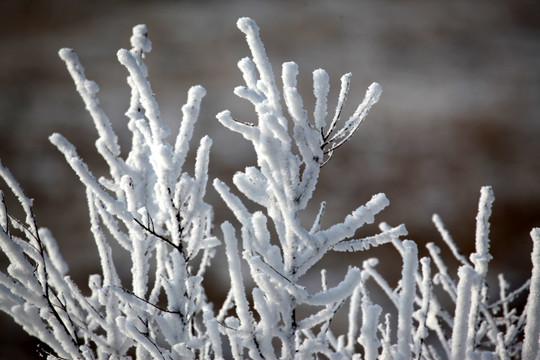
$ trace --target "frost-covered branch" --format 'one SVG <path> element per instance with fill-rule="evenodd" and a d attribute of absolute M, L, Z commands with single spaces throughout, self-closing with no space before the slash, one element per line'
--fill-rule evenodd
<path fill-rule="evenodd" d="M 539 261 L 533 250 L 533 278 L 531 278 L 529 299 L 525 310 L 519 315 L 515 307 L 510 313 L 515 297 L 529 287 L 528 282 L 509 295 L 505 294 L 507 285 L 502 279 L 500 299 L 492 300 L 488 298 L 486 287 L 487 260 L 491 258 L 487 233 L 489 226 L 489 216 L 494 197 L 490 187 L 482 187 L 478 213 L 476 252 L 471 255 L 471 263 L 462 255 L 438 216 L 433 217 L 434 222 L 452 253 L 463 264 L 459 269 L 456 281 L 440 255 L 440 249 L 432 243 L 427 245 L 431 258 L 420 258 L 421 270 L 412 266 L 418 266 L 418 260 L 412 257 L 413 251 L 412 243 L 408 241 L 393 240 L 393 243 L 404 259 L 402 277 L 397 288 L 393 289 L 375 269 L 377 262 L 372 259 L 364 262 L 363 281 L 371 279 L 387 294 L 396 307 L 398 314 L 397 343 L 394 347 L 391 342 L 384 341 L 383 323 L 378 326 L 381 332 L 381 356 L 403 359 L 413 358 L 420 359 L 444 358 L 453 359 L 497 358 L 508 359 L 513 358 L 534 359 L 538 351 L 538 331 L 535 327 L 536 319 L 540 314 L 533 287 L 539 285 L 540 281 L 533 279 Z M 450 300 L 455 304 L 453 309 L 443 309 L 441 296 L 445 297 L 445 302 Z M 430 332 L 438 337 L 438 344 L 427 342 Z M 519 333 L 532 342 L 523 344 L 523 351 Z M 435 264 L 436 271 L 431 278 L 430 261 Z M 538 235 L 535 228 L 531 234 L 536 245 Z M 390 229 L 385 224 L 382 229 Z M 528 328 L 523 328 L 526 321 Z"/>
<path fill-rule="evenodd" d="M 219 241 L 211 235 L 213 209 L 204 202 L 211 140 L 206 137 L 201 140 L 197 154 L 194 175 L 190 176 L 183 168 L 193 129 L 205 91 L 200 85 L 190 89 L 176 143 L 171 146 L 165 138 L 169 131 L 160 118 L 158 106 L 153 96 L 143 59 L 151 47 L 144 24 L 133 28 L 132 50 L 120 50 L 118 56 L 121 63 L 127 68 L 132 95 L 127 115 L 133 138 L 132 148 L 125 158 L 120 156 L 121 152 L 112 125 L 99 105 L 97 85 L 85 77 L 84 70 L 74 52 L 63 48 L 60 53 L 98 130 L 97 148 L 109 166 L 109 177 L 96 179 L 70 143 L 59 134 L 53 134 L 50 139 L 64 155 L 87 189 L 91 228 L 101 261 L 102 274 L 90 276 L 91 297 L 84 297 L 66 274 L 67 270 L 49 233 L 43 237 L 34 222 L 30 203 L 4 167 L 2 175 L 28 214 L 23 230 L 27 241 L 14 237 L 5 220 L 3 226 L 3 250 L 12 249 L 11 266 L 26 277 L 19 282 L 35 294 L 24 293 L 12 298 L 3 310 L 14 314 L 26 312 L 23 322 L 27 331 L 49 344 L 59 357 L 84 358 L 122 357 L 133 348 L 137 358 L 178 358 L 179 354 L 194 358 L 212 353 L 211 342 L 207 342 L 206 319 L 213 320 L 202 314 L 212 311 L 202 286 L 202 277 Z M 124 288 L 111 253 L 110 241 L 115 241 L 131 255 L 131 286 Z M 27 311 L 16 310 L 16 305 Z"/>
<path fill-rule="evenodd" d="M 205 294 L 205 282 L 220 239 L 214 234 L 213 207 L 205 201 L 212 141 L 206 136 L 199 141 L 193 170 L 187 169 L 186 160 L 205 89 L 195 85 L 188 92 L 174 142 L 167 141 L 172 131 L 163 123 L 143 59 L 152 48 L 145 25 L 135 26 L 130 50 L 118 50 L 118 61 L 126 68 L 131 95 L 126 115 L 132 138 L 131 149 L 123 156 L 114 129 L 98 102 L 98 86 L 86 77 L 82 66 L 72 49 L 59 50 L 98 132 L 96 148 L 109 166 L 108 175 L 97 179 L 69 141 L 60 134 L 51 134 L 50 141 L 58 148 L 86 188 L 90 227 L 100 259 L 101 273 L 88 276 L 89 295 L 85 295 L 72 280 L 52 233 L 38 226 L 30 200 L 7 168 L 0 163 L 0 175 L 22 209 L 22 218 L 18 219 L 0 190 L 0 247 L 10 264 L 0 271 L 0 310 L 8 314 L 31 335 L 46 343 L 52 350 L 42 352 L 51 359 L 393 359 L 540 359 L 540 228 L 533 229 L 532 278 L 515 288 L 499 275 L 499 297 L 491 299 L 488 292 L 490 252 L 490 216 L 494 198 L 491 187 L 482 187 L 476 220 L 475 252 L 468 257 L 462 254 L 438 215 L 432 219 L 449 251 L 461 265 L 457 271 L 446 265 L 440 246 L 427 244 L 428 256 L 419 259 L 416 242 L 401 239 L 408 234 L 404 225 L 380 224 L 380 232 L 363 238 L 355 238 L 358 229 L 371 222 L 390 202 L 383 193 L 375 195 L 336 224 L 323 228 L 326 201 L 312 207 L 310 203 L 322 167 L 344 143 L 350 140 L 382 93 L 379 84 L 372 84 L 355 112 L 341 127 L 340 122 L 351 82 L 351 74 L 343 75 L 334 114 L 327 125 L 329 76 L 322 68 L 313 72 L 314 111 L 307 112 L 297 86 L 298 67 L 293 61 L 282 64 L 281 87 L 276 80 L 254 20 L 241 18 L 237 25 L 245 35 L 252 56 L 238 61 L 245 83 L 233 92 L 252 103 L 257 119 L 254 123 L 236 119 L 226 110 L 216 116 L 223 125 L 252 143 L 258 162 L 233 175 L 234 190 L 228 186 L 229 180 L 212 179 L 212 184 L 240 226 L 236 230 L 232 219 L 220 225 L 231 288 L 218 310 Z M 403 260 L 399 283 L 388 282 L 377 270 L 379 259 L 367 258 L 361 268 L 350 266 L 337 284 L 328 284 L 328 270 L 321 270 L 320 290 L 307 290 L 303 281 L 328 252 L 363 251 L 384 244 L 392 244 Z M 128 279 L 120 276 L 111 245 L 116 241 L 132 269 Z M 332 324 L 338 311 L 348 311 L 345 331 L 340 334 Z M 377 304 L 373 294 L 380 291 L 389 298 L 390 309 Z M 319 210 L 314 220 L 303 223 L 305 209 Z M 522 310 L 515 300 L 528 291 L 527 305 Z M 237 191 L 255 204 L 248 206 Z"/>
<path fill-rule="evenodd" d="M 351 118 L 334 134 L 348 90 L 348 82 L 342 85 L 335 116 L 327 129 L 326 123 L 329 82 L 327 73 L 319 68 L 313 74 L 316 103 L 312 119 L 304 108 L 302 98 L 297 89 L 298 66 L 293 61 L 282 65 L 282 89 L 278 88 L 255 21 L 243 17 L 236 24 L 245 35 L 253 58 L 243 58 L 238 65 L 243 74 L 246 85 L 235 88 L 235 93 L 253 104 L 258 119 L 257 123 L 249 124 L 234 119 L 228 111 L 221 112 L 217 117 L 224 126 L 243 135 L 252 144 L 257 157 L 257 167 L 249 167 L 243 172 L 236 173 L 233 180 L 238 190 L 263 209 L 252 214 L 222 181 L 216 180 L 213 184 L 242 226 L 243 257 L 250 267 L 251 276 L 255 283 L 254 296 L 265 300 L 255 302 L 253 310 L 260 314 L 261 321 L 251 320 L 257 344 L 264 348 L 271 347 L 273 336 L 281 342 L 281 358 L 305 358 L 320 351 L 308 345 L 312 340 L 304 335 L 314 333 L 316 327 L 335 312 L 360 283 L 360 269 L 350 268 L 339 286 L 310 295 L 298 282 L 330 249 L 345 251 L 364 250 L 392 240 L 406 233 L 404 226 L 361 240 L 343 241 L 351 238 L 362 225 L 374 222 L 374 216 L 389 204 L 384 194 L 377 194 L 365 205 L 358 208 L 345 218 L 344 222 L 325 229 L 319 228 L 324 206 L 312 227 L 306 228 L 300 221 L 300 213 L 307 207 L 317 183 L 321 167 L 334 151 L 352 136 L 373 104 L 377 102 L 381 92 L 379 84 L 373 84 L 368 90 L 365 98 Z M 296 308 L 303 304 L 323 306 L 325 310 L 305 319 L 297 319 Z M 235 306 L 241 325 L 246 319 L 243 299 Z M 246 337 L 245 348 L 252 354 L 254 343 L 250 337 Z M 231 279 L 235 284 L 240 273 L 231 269 Z M 268 307 L 261 304 L 278 301 L 279 306 Z M 272 245 L 270 234 L 276 232 L 276 245 Z M 287 113 L 283 113 L 280 93 L 283 93 L 283 100 Z M 271 334 L 262 329 L 273 328 Z M 227 246 L 227 251 L 235 249 Z"/>

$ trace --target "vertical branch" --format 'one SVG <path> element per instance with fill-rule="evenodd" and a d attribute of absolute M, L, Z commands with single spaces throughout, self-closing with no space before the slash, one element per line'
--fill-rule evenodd
<path fill-rule="evenodd" d="M 431 282 L 430 259 L 426 257 L 419 259 L 422 266 L 422 273 L 420 285 L 421 301 L 420 308 L 417 312 L 418 316 L 418 325 L 416 333 L 414 336 L 414 346 L 417 360 L 421 358 L 422 347 L 424 340 L 428 335 L 428 329 L 426 326 L 431 297 L 433 292 Z"/>
<path fill-rule="evenodd" d="M 491 258 L 489 251 L 489 229 L 490 227 L 489 218 L 491 214 L 491 209 L 494 199 L 492 187 L 486 186 L 481 188 L 481 194 L 476 221 L 476 253 L 471 255 L 471 260 L 475 266 L 476 271 L 483 280 L 487 273 L 488 267 L 488 263 Z"/>
<path fill-rule="evenodd" d="M 153 95 L 153 92 L 149 83 L 146 79 L 144 73 L 131 52 L 124 49 L 118 51 L 117 56 L 120 63 L 126 67 L 129 72 L 133 82 L 140 96 L 140 101 L 146 112 L 145 114 L 149 122 L 152 133 L 154 144 L 156 146 L 160 145 L 160 140 L 169 134 L 169 130 L 161 123 L 159 107 Z"/>
<path fill-rule="evenodd" d="M 477 318 L 479 311 L 485 301 L 484 297 L 486 297 L 487 287 L 485 283 L 485 279 L 488 269 L 488 264 L 491 258 L 489 251 L 489 226 L 490 228 L 489 218 L 491 214 L 491 207 L 494 200 L 494 196 L 491 187 L 485 186 L 481 188 L 481 193 L 476 221 L 476 251 L 470 257 L 477 275 L 477 280 L 472 288 L 471 307 L 469 317 L 467 344 L 467 349 L 474 349 L 477 329 Z"/>
<path fill-rule="evenodd" d="M 377 336 L 377 329 L 379 322 L 379 318 L 382 311 L 382 306 L 372 304 L 367 291 L 363 283 L 357 288 L 361 289 L 362 295 L 362 302 L 361 306 L 362 310 L 362 324 L 360 336 L 358 342 L 363 346 L 365 353 L 365 360 L 376 360 L 379 355 L 378 348 L 382 345 Z"/>
<path fill-rule="evenodd" d="M 224 222 L 221 227 L 223 232 L 227 258 L 229 266 L 229 271 L 231 279 L 231 288 L 235 304 L 239 322 L 239 326 L 235 326 L 236 331 L 229 333 L 229 339 L 232 340 L 232 337 L 240 338 L 236 332 L 245 334 L 246 341 L 245 344 L 252 359 L 262 359 L 254 331 L 255 325 L 254 320 L 250 311 L 243 282 L 240 259 L 237 248 L 235 230 L 229 222 Z M 236 320 L 229 318 L 229 321 Z"/>
<path fill-rule="evenodd" d="M 100 137 L 104 139 L 109 151 L 116 155 L 120 154 L 120 148 L 117 142 L 117 137 L 113 130 L 110 122 L 107 116 L 99 106 L 96 98 L 96 94 L 99 90 L 98 85 L 94 82 L 87 79 L 84 72 L 84 69 L 80 63 L 78 57 L 72 49 L 64 48 L 59 51 L 59 56 L 66 64 L 67 68 L 75 83 L 77 90 L 85 104 L 87 110 L 91 115 Z"/>
<path fill-rule="evenodd" d="M 253 56 L 253 60 L 259 71 L 263 83 L 262 85 L 269 101 L 269 104 L 273 109 L 276 114 L 281 114 L 280 100 L 280 95 L 276 85 L 274 75 L 263 44 L 259 36 L 259 29 L 256 22 L 249 18 L 246 17 L 238 19 L 237 23 L 238 28 L 246 35 L 247 42 Z"/>
<path fill-rule="evenodd" d="M 410 359 L 412 348 L 413 309 L 415 297 L 416 282 L 415 277 L 418 265 L 418 252 L 416 244 L 413 241 L 407 240 L 402 243 L 404 248 L 402 277 L 401 281 L 402 289 L 399 299 L 398 312 L 398 330 L 397 334 L 398 340 L 398 352 L 406 359 Z"/>
<path fill-rule="evenodd" d="M 253 320 L 249 311 L 249 305 L 247 300 L 244 286 L 242 276 L 240 259 L 237 248 L 235 232 L 234 229 L 230 223 L 226 222 L 221 227 L 223 232 L 227 258 L 229 266 L 229 271 L 231 279 L 231 288 L 237 312 L 240 322 L 240 331 L 252 331 Z"/>
<path fill-rule="evenodd" d="M 110 247 L 107 243 L 104 235 L 99 226 L 99 220 L 96 208 L 100 205 L 91 191 L 87 190 L 87 195 L 89 210 L 89 214 L 91 226 L 91 230 L 96 244 L 101 262 L 102 272 L 104 279 L 104 286 L 116 286 L 120 285 L 120 280 L 113 262 L 112 253 Z"/>
<path fill-rule="evenodd" d="M 320 132 L 321 138 L 321 147 L 322 145 L 323 132 L 326 121 L 325 119 L 327 115 L 327 101 L 329 90 L 329 77 L 327 72 L 323 69 L 318 69 L 313 72 L 313 90 L 316 100 L 315 108 L 313 113 L 315 128 Z"/>
<path fill-rule="evenodd" d="M 525 336 L 523 343 L 522 358 L 525 359 L 537 359 L 540 355 L 540 270 L 540 228 L 534 228 L 530 234 L 533 241 L 533 250 L 531 256 L 533 267 L 532 272 L 531 283 L 526 308 L 527 319 L 524 332 Z"/>
<path fill-rule="evenodd" d="M 457 297 L 454 321 L 452 332 L 451 357 L 453 359 L 466 359 L 466 355 L 471 349 L 466 346 L 471 343 L 468 338 L 469 334 L 469 320 L 471 309 L 472 290 L 477 282 L 477 274 L 470 265 L 464 265 L 460 267 L 458 272 L 459 280 L 457 291 Z"/>
<path fill-rule="evenodd" d="M 361 300 L 363 304 L 363 298 L 364 294 L 362 290 L 365 290 L 364 284 L 361 282 L 355 289 L 350 297 L 350 301 L 348 317 L 347 347 L 347 351 L 351 354 L 354 353 L 354 348 L 357 341 L 358 328 L 359 318 L 359 312 L 361 305 Z"/>
<path fill-rule="evenodd" d="M 179 132 L 174 146 L 175 161 L 177 169 L 182 169 L 189 147 L 189 142 L 192 136 L 195 122 L 197 121 L 200 111 L 201 102 L 207 91 L 201 86 L 194 86 L 189 89 L 187 102 L 182 108 L 183 117 Z"/>

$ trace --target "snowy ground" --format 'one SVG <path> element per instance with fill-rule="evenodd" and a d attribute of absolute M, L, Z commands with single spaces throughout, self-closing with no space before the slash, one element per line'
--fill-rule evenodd
<path fill-rule="evenodd" d="M 147 60 L 151 81 L 163 115 L 172 129 L 177 129 L 180 109 L 190 85 L 201 84 L 208 90 L 196 134 L 208 133 L 214 140 L 210 175 L 230 183 L 230 175 L 253 161 L 248 143 L 223 129 L 213 117 L 227 107 L 242 121 L 253 121 L 250 105 L 236 100 L 231 90 L 243 81 L 235 63 L 249 53 L 241 34 L 235 27 L 237 17 L 250 16 L 259 23 L 262 37 L 277 74 L 283 61 L 296 60 L 300 68 L 299 86 L 308 110 L 312 104 L 311 71 L 320 67 L 328 70 L 336 99 L 340 75 L 349 71 L 353 75 L 347 115 L 353 112 L 370 82 L 377 81 L 383 86 L 383 96 L 353 140 L 341 149 L 324 169 L 316 200 L 328 200 L 327 226 L 340 219 L 376 192 L 385 192 L 392 203 L 380 219 L 393 224 L 406 223 L 411 238 L 421 244 L 439 239 L 429 219 L 437 211 L 466 254 L 470 252 L 474 237 L 474 218 L 481 185 L 493 185 L 496 197 L 492 229 L 493 267 L 508 274 L 510 279 L 520 283 L 529 273 L 530 228 L 540 225 L 540 61 L 540 7 L 533 2 L 471 1 L 438 2 L 410 1 L 405 4 L 389 1 L 313 1 L 153 2 L 118 2 L 22 1 L 3 0 L 0 5 L 3 54 L 0 58 L 0 160 L 13 171 L 35 203 L 38 222 L 52 230 L 83 289 L 88 274 L 98 271 L 97 256 L 89 235 L 83 187 L 46 138 L 53 132 L 60 132 L 73 142 L 94 170 L 103 165 L 92 148 L 96 133 L 57 52 L 62 46 L 76 49 L 89 77 L 101 85 L 100 99 L 127 150 L 128 138 L 124 115 L 130 91 L 125 83 L 126 71 L 116 62 L 116 49 L 128 46 L 132 25 L 147 23 L 154 49 Z M 22 357 L 21 347 L 30 347 L 29 354 L 35 354 L 33 347 L 17 332 L 3 326 L 0 332 L 0 358 Z M 360 254 L 346 260 L 329 260 L 328 264 L 359 262 L 368 255 Z M 229 216 L 226 209 L 217 207 L 218 222 Z M 209 202 L 222 204 L 213 191 L 209 191 Z M 12 324 L 3 316 L 0 321 Z"/>

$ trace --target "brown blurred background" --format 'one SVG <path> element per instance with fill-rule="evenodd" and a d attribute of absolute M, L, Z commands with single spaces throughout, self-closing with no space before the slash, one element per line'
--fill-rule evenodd
<path fill-rule="evenodd" d="M 104 166 L 93 147 L 96 131 L 57 52 L 62 46 L 76 49 L 88 77 L 100 85 L 99 97 L 116 130 L 125 151 L 129 150 L 129 133 L 124 115 L 129 98 L 125 69 L 116 61 L 116 50 L 129 47 L 132 26 L 145 22 L 154 48 L 147 58 L 151 82 L 164 118 L 174 133 L 178 127 L 181 106 L 191 85 L 201 84 L 208 90 L 194 140 L 207 133 L 214 139 L 210 175 L 231 183 L 231 175 L 254 161 L 250 145 L 215 121 L 215 113 L 228 108 L 242 121 L 253 121 L 254 113 L 248 103 L 236 99 L 231 90 L 243 81 L 235 62 L 250 54 L 241 33 L 235 28 L 237 18 L 248 15 L 256 20 L 276 74 L 280 74 L 281 62 L 295 60 L 300 66 L 299 86 L 308 111 L 312 111 L 311 71 L 321 67 L 329 71 L 331 82 L 330 109 L 334 109 L 342 73 L 354 73 L 345 116 L 352 114 L 370 83 L 377 80 L 383 87 L 384 94 L 352 141 L 338 151 L 324 170 L 308 218 L 314 216 L 320 200 L 327 200 L 326 227 L 340 220 L 375 193 L 385 192 L 392 204 L 377 219 L 395 225 L 405 222 L 411 239 L 418 241 L 421 256 L 426 254 L 424 243 L 441 241 L 430 219 L 433 213 L 440 214 L 465 255 L 473 250 L 477 204 L 481 185 L 493 185 L 496 197 L 492 218 L 492 273 L 504 272 L 516 288 L 529 276 L 531 243 L 528 232 L 540 224 L 540 4 L 535 1 L 353 1 L 153 1 L 30 1 L 0 0 L 2 55 L 0 59 L 0 160 L 10 168 L 34 202 L 39 224 L 52 230 L 77 282 L 85 292 L 87 275 L 99 272 L 99 263 L 88 228 L 84 190 L 63 158 L 46 139 L 52 132 L 61 132 L 74 144 L 96 174 L 104 174 Z M 36 345 L 3 314 L 0 318 L 0 359 L 37 358 Z M 371 252 L 331 257 L 325 262 L 338 282 L 347 264 L 359 264 L 368 257 L 381 257 L 381 269 L 397 279 L 401 264 L 390 246 Z M 211 187 L 207 199 L 216 206 L 216 224 L 231 216 Z M 216 276 L 217 302 L 229 279 Z M 218 273 L 223 264 L 217 261 L 213 270 Z M 363 234 L 373 234 L 376 228 L 370 227 Z"/>

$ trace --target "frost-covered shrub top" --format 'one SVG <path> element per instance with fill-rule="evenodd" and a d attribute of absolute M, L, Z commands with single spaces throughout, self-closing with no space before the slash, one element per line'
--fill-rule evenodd
<path fill-rule="evenodd" d="M 357 130 L 382 93 L 380 85 L 373 83 L 349 120 L 341 119 L 352 75 L 342 76 L 336 109 L 328 109 L 327 100 L 330 91 L 328 74 L 322 69 L 313 71 L 314 110 L 306 111 L 296 85 L 298 66 L 293 62 L 283 63 L 279 87 L 253 19 L 241 18 L 237 26 L 244 33 L 252 55 L 238 61 L 246 85 L 233 89 L 236 95 L 252 103 L 257 123 L 239 123 L 227 109 L 216 116 L 225 127 L 240 134 L 253 145 L 258 162 L 235 174 L 232 179 L 215 179 L 211 182 L 240 225 L 236 228 L 228 221 L 214 227 L 213 207 L 204 201 L 208 179 L 211 139 L 204 136 L 198 145 L 194 170 L 184 168 L 185 160 L 205 90 L 200 85 L 190 88 L 174 143 L 167 142 L 171 131 L 162 123 L 143 59 L 152 48 L 144 24 L 133 27 L 132 50 L 120 50 L 117 58 L 126 69 L 132 97 L 126 114 L 132 137 L 131 151 L 124 158 L 106 114 L 98 106 L 98 85 L 87 79 L 75 53 L 69 49 L 59 51 L 98 130 L 97 148 L 110 168 L 109 176 L 96 179 L 70 142 L 57 133 L 50 137 L 86 187 L 91 228 L 100 257 L 102 273 L 89 276 L 90 296 L 84 296 L 68 275 L 68 269 L 50 232 L 37 226 L 31 203 L 9 171 L 0 164 L 0 175 L 18 199 L 27 217 L 21 220 L 10 216 L 0 191 L 0 245 L 10 262 L 6 273 L 0 273 L 0 307 L 31 334 L 50 346 L 49 358 L 92 359 L 380 359 L 538 359 L 540 326 L 540 229 L 533 229 L 532 278 L 512 292 L 501 274 L 499 299 L 488 299 L 486 279 L 489 262 L 489 218 L 494 197 L 490 187 L 481 189 L 476 232 L 476 251 L 467 258 L 459 252 L 438 215 L 432 218 L 446 246 L 461 264 L 456 278 L 443 262 L 438 245 L 427 244 L 430 256 L 419 259 L 416 242 L 401 239 L 407 234 L 404 225 L 380 224 L 380 232 L 362 239 L 353 238 L 358 228 L 375 221 L 375 216 L 390 203 L 384 194 L 376 194 L 339 223 L 324 229 L 320 226 L 326 204 L 309 204 L 322 167 Z M 395 247 L 404 261 L 398 287 L 392 288 L 376 270 L 377 258 L 365 261 L 362 268 L 351 267 L 335 287 L 328 286 L 324 269 L 321 273 L 321 290 L 311 294 L 299 281 L 328 251 L 364 251 L 383 244 Z M 219 309 L 206 298 L 203 280 L 219 245 L 225 247 L 231 288 Z M 131 284 L 122 283 L 112 257 L 110 242 L 117 242 L 131 257 Z M 381 288 L 395 307 L 395 318 L 370 298 L 370 289 Z M 329 324 L 340 307 L 348 309 L 348 325 L 344 334 L 334 333 Z M 308 228 L 299 221 L 302 210 L 314 206 L 320 209 Z M 512 306 L 513 298 L 528 290 L 528 303 L 522 312 Z M 301 305 L 310 305 L 311 313 L 301 318 L 295 310 Z M 259 209 L 252 213 L 237 194 L 241 193 Z M 255 284 L 249 295 L 245 287 L 247 282 Z"/>

